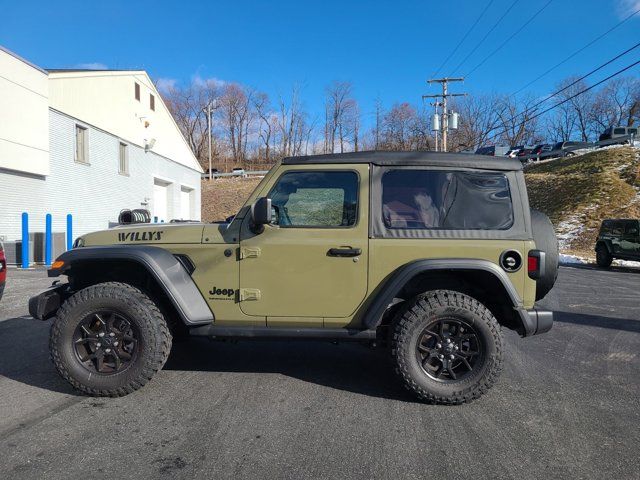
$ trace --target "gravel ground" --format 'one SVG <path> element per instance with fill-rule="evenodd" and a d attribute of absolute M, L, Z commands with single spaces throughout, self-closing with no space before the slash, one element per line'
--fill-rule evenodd
<path fill-rule="evenodd" d="M 50 283 L 42 271 L 11 272 L 0 311 L 0 479 L 47 478 L 324 478 L 638 478 L 640 435 L 640 270 L 625 269 L 602 271 L 584 267 L 562 267 L 556 287 L 541 305 L 556 310 L 556 321 L 551 333 L 524 340 L 506 331 L 505 371 L 497 385 L 476 403 L 457 407 L 423 405 L 403 390 L 394 375 L 386 352 L 352 344 L 263 342 L 225 343 L 196 339 L 176 344 L 166 367 L 144 389 L 121 399 L 101 399 L 79 396 L 58 377 L 47 357 L 48 323 L 30 319 L 25 308 L 28 297 Z"/>

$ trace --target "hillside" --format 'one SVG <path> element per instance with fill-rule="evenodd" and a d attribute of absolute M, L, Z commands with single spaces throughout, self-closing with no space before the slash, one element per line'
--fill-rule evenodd
<path fill-rule="evenodd" d="M 201 198 L 202 210 L 202 220 L 206 222 L 219 221 L 237 213 L 239 209 L 244 203 L 261 179 L 263 177 L 249 177 L 247 178 L 222 178 L 214 180 L 201 182 L 202 188 Z"/>
<path fill-rule="evenodd" d="M 562 252 L 589 258 L 595 257 L 593 251 L 601 220 L 607 218 L 640 218 L 640 150 L 629 147 L 616 147 L 596 151 L 576 157 L 542 162 L 528 167 L 525 171 L 531 206 L 544 212 L 550 217 L 556 228 Z"/>
<path fill-rule="evenodd" d="M 582 257 L 593 258 L 593 249 L 601 219 L 615 217 L 629 217 L 640 218 L 640 150 L 629 147 L 616 147 L 597 151 L 572 158 L 541 162 L 528 167 L 525 171 L 531 206 L 548 214 L 556 228 L 563 253 L 574 254 Z M 202 182 L 202 215 L 204 221 L 220 220 L 236 213 L 261 179 L 257 177 L 220 179 Z"/>

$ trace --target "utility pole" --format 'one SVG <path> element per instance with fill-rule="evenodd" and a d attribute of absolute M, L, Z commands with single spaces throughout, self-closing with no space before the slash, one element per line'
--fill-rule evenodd
<path fill-rule="evenodd" d="M 436 100 L 436 104 L 439 102 L 443 109 L 442 114 L 442 122 L 441 126 L 442 132 L 442 151 L 447 152 L 447 137 L 449 126 L 449 115 L 450 113 L 447 108 L 447 100 L 449 97 L 466 96 L 466 93 L 448 93 L 448 82 L 459 82 L 464 81 L 464 77 L 446 78 L 433 79 L 427 80 L 427 84 L 438 83 L 442 84 L 442 94 L 432 95 L 424 95 L 423 98 L 429 98 L 442 99 L 442 103 Z M 436 113 L 437 111 L 437 105 L 436 106 Z"/>
<path fill-rule="evenodd" d="M 213 101 L 209 101 L 208 105 L 202 111 L 206 113 L 207 119 L 208 141 L 208 152 L 209 174 L 209 180 L 212 181 L 212 132 L 211 134 L 212 127 L 211 123 L 212 107 Z"/>

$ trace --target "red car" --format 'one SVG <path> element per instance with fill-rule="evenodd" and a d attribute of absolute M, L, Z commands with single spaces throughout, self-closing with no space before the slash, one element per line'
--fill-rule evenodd
<path fill-rule="evenodd" d="M 0 300 L 2 298 L 5 286 L 6 278 L 7 264 L 2 242 L 0 242 Z"/>

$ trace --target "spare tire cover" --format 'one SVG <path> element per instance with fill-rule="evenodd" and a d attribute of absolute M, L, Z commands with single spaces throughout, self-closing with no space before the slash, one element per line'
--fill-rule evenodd
<path fill-rule="evenodd" d="M 544 274 L 541 278 L 537 280 L 536 289 L 536 300 L 542 300 L 554 285 L 557 278 L 558 272 L 559 253 L 558 242 L 553 226 L 549 218 L 544 213 L 531 209 L 531 221 L 533 236 L 537 249 L 545 252 L 545 269 Z"/>

